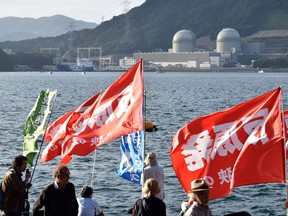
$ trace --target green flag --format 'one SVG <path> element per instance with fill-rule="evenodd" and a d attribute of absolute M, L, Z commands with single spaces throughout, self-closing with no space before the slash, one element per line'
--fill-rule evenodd
<path fill-rule="evenodd" d="M 38 137 L 43 133 L 46 120 L 50 112 L 50 105 L 53 97 L 56 96 L 56 91 L 42 90 L 39 94 L 36 102 L 27 117 L 25 125 L 23 132 L 24 139 L 23 144 L 23 155 L 27 157 L 29 166 L 33 166 L 33 161 L 35 156 L 38 152 Z"/>

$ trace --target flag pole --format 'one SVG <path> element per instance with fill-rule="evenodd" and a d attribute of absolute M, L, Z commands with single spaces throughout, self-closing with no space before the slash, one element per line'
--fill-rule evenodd
<path fill-rule="evenodd" d="M 286 144 L 287 140 L 286 139 L 285 122 L 284 114 L 283 101 L 283 96 L 282 92 L 283 86 L 280 86 L 281 92 L 281 98 L 280 103 L 281 107 L 282 123 L 283 121 L 282 128 L 283 132 L 284 148 L 284 156 L 285 160 L 284 164 L 285 168 L 285 176 L 286 180 L 285 178 L 286 190 L 286 198 L 285 205 L 288 200 L 288 190 L 287 177 L 287 173 L 286 158 L 287 160 L 286 155 Z M 286 208 L 286 215 L 288 216 L 288 208 Z"/>
<path fill-rule="evenodd" d="M 91 180 L 90 186 L 93 188 L 93 181 L 95 170 L 96 159 L 97 147 L 95 150 L 94 156 L 94 160 L 92 169 Z M 102 90 L 100 90 L 99 93 L 100 93 L 99 97 L 101 97 L 102 93 Z"/>
<path fill-rule="evenodd" d="M 97 149 L 95 149 L 94 157 L 94 161 L 92 170 L 91 181 L 90 185 L 93 189 L 93 181 L 95 170 L 96 159 L 96 155 Z"/>
<path fill-rule="evenodd" d="M 146 114 L 147 116 L 146 111 L 146 90 L 144 90 L 144 117 L 143 128 L 144 132 L 143 130 L 144 139 L 143 152 L 143 157 L 145 157 L 145 152 L 146 136 L 146 121 L 147 117 Z M 144 160 L 143 161 L 144 163 Z"/>
<path fill-rule="evenodd" d="M 47 125 L 49 124 L 51 117 L 53 109 L 56 99 L 57 95 L 57 91 L 55 91 L 55 96 L 53 100 L 51 108 L 48 119 L 46 123 L 46 128 L 44 124 L 45 129 L 44 134 L 43 134 L 39 148 L 39 149 L 35 162 L 34 169 L 33 167 L 31 177 L 29 183 L 31 183 L 34 175 L 34 173 L 36 169 L 36 167 L 38 163 L 39 158 L 43 144 L 45 135 L 47 131 Z"/>
<path fill-rule="evenodd" d="M 29 216 L 30 214 L 30 204 L 28 200 L 29 189 L 28 187 L 25 191 L 24 203 L 24 207 L 22 212 L 24 216 Z M 46 133 L 47 129 L 47 127 L 46 128 L 44 123 L 45 130 L 43 135 L 42 138 L 40 146 L 36 159 L 34 167 L 32 170 L 32 173 L 29 182 L 31 184 L 35 171 L 41 150 L 44 141 L 44 137 Z M 53 101 L 52 104 L 48 119 L 46 125 L 46 126 L 48 125 L 50 120 L 54 104 L 55 104 L 56 97 L 57 95 L 57 91 L 55 91 L 55 96 Z M 27 172 L 29 172 L 28 168 L 26 171 Z M 47 91 L 49 91 L 48 89 Z M 49 104 L 48 105 L 49 107 Z M 37 143 L 37 140 L 36 141 Z"/>
<path fill-rule="evenodd" d="M 143 147 L 142 151 L 143 157 L 143 168 L 142 172 L 141 185 L 143 189 L 144 183 L 144 170 L 145 166 L 144 168 L 145 162 L 145 154 L 146 138 L 146 121 L 147 117 L 146 114 L 147 116 L 146 109 L 146 91 L 144 88 L 143 98 L 144 96 L 144 120 L 143 125 L 144 123 L 143 130 Z M 143 75 L 144 73 L 143 58 L 142 60 L 142 67 Z M 142 192 L 141 193 L 142 195 Z"/>

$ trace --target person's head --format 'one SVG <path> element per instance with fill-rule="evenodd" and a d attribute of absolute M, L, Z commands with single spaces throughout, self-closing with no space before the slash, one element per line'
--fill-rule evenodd
<path fill-rule="evenodd" d="M 160 192 L 161 190 L 158 185 L 158 181 L 157 180 L 153 178 L 150 178 L 146 180 L 144 186 L 142 190 L 144 194 L 150 196 L 154 196 Z"/>
<path fill-rule="evenodd" d="M 20 172 L 24 172 L 27 167 L 27 157 L 26 157 L 22 155 L 19 155 L 15 157 L 12 162 L 12 168 L 17 171 Z"/>
<path fill-rule="evenodd" d="M 69 181 L 70 177 L 70 172 L 67 166 L 62 164 L 61 164 L 57 166 L 54 171 L 54 176 L 57 183 L 60 187 L 64 187 Z"/>
<path fill-rule="evenodd" d="M 153 152 L 149 152 L 146 157 L 145 160 L 145 164 L 148 165 L 153 166 L 157 165 L 157 161 L 156 154 Z"/>
<path fill-rule="evenodd" d="M 93 193 L 93 189 L 92 188 L 88 186 L 84 186 L 81 190 L 81 194 L 80 192 L 81 197 L 86 198 L 91 198 Z"/>
<path fill-rule="evenodd" d="M 189 196 L 194 202 L 196 202 L 201 205 L 206 206 L 208 205 L 209 199 L 209 190 L 212 188 L 208 187 L 208 186 L 203 179 L 197 179 L 191 182 L 191 186 L 192 190 L 190 191 Z"/>

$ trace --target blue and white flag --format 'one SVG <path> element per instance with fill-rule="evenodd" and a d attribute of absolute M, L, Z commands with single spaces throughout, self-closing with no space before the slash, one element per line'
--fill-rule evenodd
<path fill-rule="evenodd" d="M 141 183 L 141 178 L 143 167 L 143 160 L 144 160 L 143 156 L 144 140 L 144 136 L 143 131 L 139 131 L 134 133 L 122 136 L 122 141 L 120 146 L 121 154 L 121 161 L 119 167 L 116 171 L 116 174 L 125 179 L 132 182 L 139 184 Z"/>

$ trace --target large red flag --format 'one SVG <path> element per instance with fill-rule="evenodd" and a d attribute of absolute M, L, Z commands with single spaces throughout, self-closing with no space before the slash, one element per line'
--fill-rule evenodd
<path fill-rule="evenodd" d="M 283 112 L 284 116 L 284 122 L 285 134 L 286 148 L 286 160 L 288 157 L 288 110 L 286 110 Z"/>
<path fill-rule="evenodd" d="M 61 155 L 61 146 L 63 142 L 63 141 L 68 134 L 69 133 L 68 128 L 72 126 L 87 109 L 95 103 L 97 103 L 100 93 L 97 93 L 82 104 L 71 111 L 62 116 L 56 120 L 50 125 L 49 125 L 47 129 L 44 137 L 45 141 L 50 142 L 47 146 L 43 151 L 41 159 L 42 162 L 46 162 L 54 158 L 59 155 Z"/>
<path fill-rule="evenodd" d="M 283 124 L 281 115 L 280 104 L 281 89 L 280 87 L 272 91 L 246 102 L 240 104 L 232 108 L 202 117 L 192 121 L 178 131 L 173 140 L 173 144 L 170 150 L 170 154 L 174 170 L 182 186 L 187 193 L 191 190 L 191 181 L 200 178 L 205 178 L 206 182 L 213 187 L 210 194 L 211 199 L 219 198 L 229 195 L 232 191 L 233 187 L 256 184 L 267 183 L 285 182 L 285 157 L 283 133 Z"/>
<path fill-rule="evenodd" d="M 88 154 L 100 146 L 112 140 L 127 134 L 129 134 L 143 129 L 142 107 L 144 88 L 143 76 L 142 59 L 140 59 L 132 68 L 112 84 L 103 94 L 100 98 L 99 101 L 86 110 L 72 127 L 69 127 L 69 135 L 67 135 L 62 145 L 62 149 L 61 153 L 62 159 L 62 163 L 66 164 L 70 161 L 73 154 L 81 155 L 83 156 Z"/>

